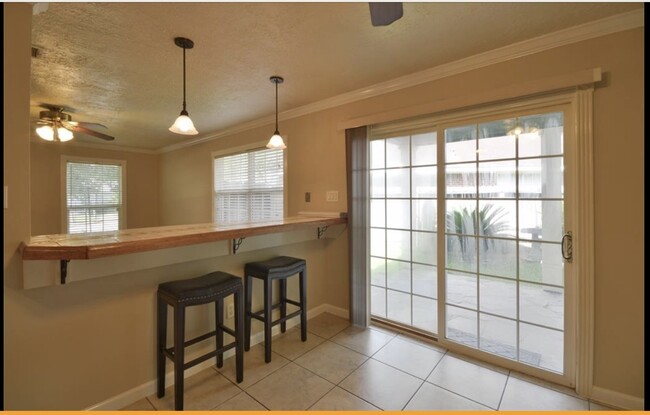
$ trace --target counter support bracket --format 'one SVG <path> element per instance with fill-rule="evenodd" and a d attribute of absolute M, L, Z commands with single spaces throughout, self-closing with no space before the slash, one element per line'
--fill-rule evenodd
<path fill-rule="evenodd" d="M 322 235 L 327 231 L 328 227 L 329 226 L 321 226 L 323 227 L 318 227 L 317 232 L 317 239 L 321 239 Z"/>
<path fill-rule="evenodd" d="M 67 273 L 68 264 L 70 260 L 65 260 L 65 259 L 60 261 L 60 282 L 62 285 L 66 283 Z"/>
<path fill-rule="evenodd" d="M 241 238 L 232 239 L 232 251 L 233 255 L 236 254 L 240 247 L 245 237 L 241 237 Z"/>

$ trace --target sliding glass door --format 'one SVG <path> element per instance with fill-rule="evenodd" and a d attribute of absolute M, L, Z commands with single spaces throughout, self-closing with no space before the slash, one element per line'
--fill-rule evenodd
<path fill-rule="evenodd" d="M 443 344 L 525 371 L 548 373 L 553 380 L 571 384 L 573 375 L 571 318 L 572 294 L 565 288 L 565 275 L 570 269 L 570 237 L 565 216 L 565 107 L 542 111 L 533 111 L 441 121 L 423 133 L 375 138 L 370 142 L 370 253 L 371 313 L 373 317 L 437 336 Z"/>
<path fill-rule="evenodd" d="M 437 179 L 437 132 L 373 140 L 370 144 L 370 254 L 371 316 L 390 321 L 429 333 L 437 333 Z"/>
<path fill-rule="evenodd" d="M 564 267 L 561 242 L 564 234 L 563 112 L 552 112 L 455 126 L 444 129 L 445 230 L 444 235 L 445 338 L 472 348 L 554 372 L 564 373 L 565 304 Z"/>

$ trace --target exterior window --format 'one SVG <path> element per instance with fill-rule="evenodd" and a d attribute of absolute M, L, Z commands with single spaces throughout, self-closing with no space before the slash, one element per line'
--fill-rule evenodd
<path fill-rule="evenodd" d="M 280 219 L 284 217 L 284 151 L 277 149 L 257 149 L 252 151 L 214 158 L 214 221 L 218 223 L 236 223 Z"/>
<path fill-rule="evenodd" d="M 125 161 L 72 160 L 67 158 L 64 162 L 65 176 L 65 199 L 66 203 L 65 216 L 66 229 L 68 233 L 85 233 L 90 232 L 113 231 L 123 228 L 124 222 L 124 198 L 123 191 L 125 168 Z"/>

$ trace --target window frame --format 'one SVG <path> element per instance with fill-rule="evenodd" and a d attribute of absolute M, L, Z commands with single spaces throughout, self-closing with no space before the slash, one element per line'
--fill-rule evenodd
<path fill-rule="evenodd" d="M 122 230 L 127 228 L 127 183 L 126 179 L 127 161 L 118 159 L 111 159 L 88 157 L 61 155 L 61 228 L 65 234 L 69 234 L 68 223 L 67 188 L 67 162 L 77 163 L 98 164 L 121 166 L 121 181 L 120 194 L 121 202 L 119 212 L 119 221 L 118 230 Z"/>
<path fill-rule="evenodd" d="M 254 151 L 267 149 L 266 147 L 267 141 L 259 141 L 239 146 L 211 152 L 210 156 L 211 170 L 211 177 L 210 181 L 211 185 L 210 191 L 211 197 L 211 222 L 216 223 L 215 219 L 217 211 L 216 203 L 215 178 L 215 159 L 217 158 L 237 155 Z M 288 148 L 283 150 L 283 218 L 287 218 L 288 206 Z M 283 136 L 284 141 L 288 146 L 288 137 Z"/>

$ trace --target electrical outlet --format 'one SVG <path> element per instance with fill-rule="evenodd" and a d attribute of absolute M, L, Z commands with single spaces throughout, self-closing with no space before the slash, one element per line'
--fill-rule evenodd
<path fill-rule="evenodd" d="M 305 192 L 305 202 L 310 202 L 311 197 L 310 192 Z"/>
<path fill-rule="evenodd" d="M 229 319 L 234 317 L 234 304 L 231 303 L 227 305 L 226 315 L 226 319 L 227 317 Z"/>

